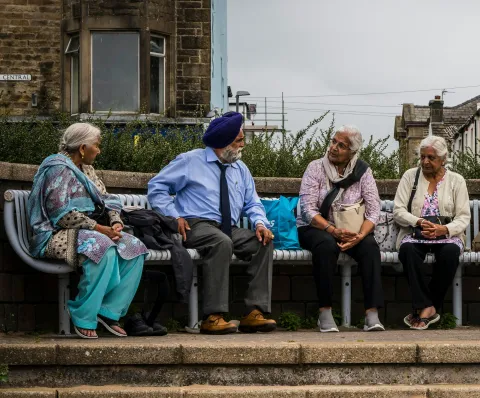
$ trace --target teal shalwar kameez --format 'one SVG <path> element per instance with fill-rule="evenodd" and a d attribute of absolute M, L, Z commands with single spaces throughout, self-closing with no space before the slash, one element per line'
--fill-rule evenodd
<path fill-rule="evenodd" d="M 68 307 L 74 325 L 83 329 L 97 329 L 97 315 L 101 315 L 114 321 L 125 315 L 138 287 L 143 269 L 144 258 L 148 251 L 141 241 L 131 235 L 122 232 L 122 236 L 116 243 L 105 235 L 94 230 L 97 222 L 89 217 L 96 208 L 104 207 L 110 224 L 122 223 L 119 214 L 122 205 L 117 197 L 106 193 L 105 187 L 91 166 L 83 166 L 81 171 L 66 155 L 58 154 L 47 157 L 41 165 L 35 177 L 28 203 L 28 208 L 32 233 L 30 249 L 33 256 L 62 259 L 72 266 L 80 266 L 82 270 L 77 298 L 68 301 Z"/>

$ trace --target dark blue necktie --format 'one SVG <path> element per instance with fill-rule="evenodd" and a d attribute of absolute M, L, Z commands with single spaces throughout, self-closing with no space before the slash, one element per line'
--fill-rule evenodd
<path fill-rule="evenodd" d="M 224 233 L 230 237 L 232 236 L 231 219 L 231 214 L 229 196 L 228 185 L 226 175 L 226 170 L 228 166 L 223 165 L 220 161 L 215 161 L 221 171 L 220 180 L 220 211 L 222 218 L 221 229 Z"/>

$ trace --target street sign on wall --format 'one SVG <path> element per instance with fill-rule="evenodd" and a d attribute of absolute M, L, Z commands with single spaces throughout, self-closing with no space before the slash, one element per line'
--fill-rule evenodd
<path fill-rule="evenodd" d="M 30 74 L 0 74 L 0 81 L 30 81 L 32 77 L 31 76 Z"/>

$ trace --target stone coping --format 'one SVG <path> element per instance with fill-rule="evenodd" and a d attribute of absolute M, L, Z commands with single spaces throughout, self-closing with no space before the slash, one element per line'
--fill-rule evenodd
<path fill-rule="evenodd" d="M 263 398 L 273 397 L 282 398 L 335 398 L 339 397 L 352 398 L 455 398 L 459 397 L 466 398 L 477 398 L 480 394 L 480 385 L 474 384 L 465 385 L 451 384 L 434 384 L 432 385 L 359 385 L 355 386 L 343 385 L 331 385 L 327 386 L 317 385 L 289 386 L 229 386 L 195 385 L 180 387 L 162 387 L 115 385 L 91 386 L 86 385 L 69 388 L 44 388 L 0 389 L 0 398 L 44 397 L 49 398 L 126 398 L 177 398 L 188 397 L 195 398 L 218 397 Z"/>
<path fill-rule="evenodd" d="M 97 170 L 97 173 L 108 188 L 118 188 L 146 190 L 148 182 L 156 173 L 147 173 L 120 171 L 101 170 Z M 263 194 L 285 194 L 298 195 L 300 187 L 301 179 L 296 178 L 258 177 L 254 177 L 255 181 L 257 192 Z M 5 180 L 31 182 L 38 168 L 38 165 L 20 164 L 14 163 L 0 162 L 0 180 Z M 399 180 L 377 180 L 378 191 L 381 197 L 392 197 L 395 195 Z M 467 180 L 467 185 L 470 195 L 480 195 L 480 178 L 473 180 Z"/>
<path fill-rule="evenodd" d="M 151 337 L 118 339 L 113 337 L 104 337 L 91 341 L 87 341 L 74 337 L 0 337 L 0 362 L 12 365 L 198 365 L 290 365 L 327 364 L 480 364 L 480 329 L 467 327 L 450 331 L 438 330 L 418 332 L 408 330 L 379 333 L 345 332 L 327 336 L 316 332 L 277 332 L 270 334 L 249 335 L 238 333 L 234 335 L 222 336 L 191 335 L 183 333 L 170 334 L 164 337 Z"/>

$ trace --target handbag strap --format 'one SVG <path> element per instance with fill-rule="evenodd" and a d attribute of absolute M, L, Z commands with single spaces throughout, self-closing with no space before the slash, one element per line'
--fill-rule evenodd
<path fill-rule="evenodd" d="M 417 170 L 414 183 L 410 197 L 407 207 L 407 210 L 410 214 L 411 212 L 411 208 L 413 200 L 414 197 L 417 189 L 418 182 L 421 169 L 420 170 L 420 166 Z"/>
<path fill-rule="evenodd" d="M 364 160 L 358 159 L 353 172 L 348 177 L 341 181 L 337 183 L 333 183 L 332 187 L 325 197 L 319 210 L 320 214 L 326 219 L 328 218 L 328 214 L 331 206 L 333 202 L 341 188 L 346 189 L 355 183 L 358 182 L 369 167 L 369 166 Z"/>

